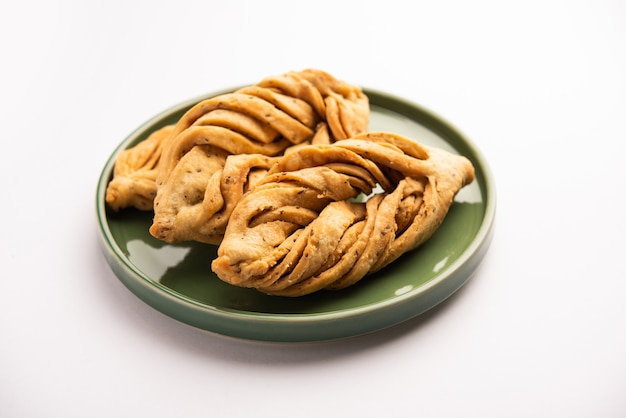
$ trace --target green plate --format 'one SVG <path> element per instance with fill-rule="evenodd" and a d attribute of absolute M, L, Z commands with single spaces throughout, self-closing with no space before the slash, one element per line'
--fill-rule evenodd
<path fill-rule="evenodd" d="M 441 147 L 466 156 L 474 163 L 477 179 L 459 192 L 445 220 L 434 236 L 421 247 L 403 256 L 386 268 L 341 291 L 321 291 L 304 297 L 290 298 L 265 295 L 255 290 L 236 287 L 223 282 L 211 271 L 210 264 L 216 253 L 216 247 L 197 243 L 170 245 L 155 239 L 148 232 L 153 214 L 129 209 L 115 213 L 108 210 L 105 201 L 106 187 L 112 176 L 115 160 L 119 152 L 136 144 L 157 128 L 176 122 L 184 112 L 200 100 L 226 92 L 230 89 L 189 100 L 161 113 L 141 126 L 120 144 L 106 163 L 98 183 L 96 203 L 101 245 L 106 259 L 116 276 L 139 298 L 157 310 L 184 323 L 209 331 L 234 337 L 256 340 L 294 342 L 333 340 L 365 334 L 389 327 L 419 315 L 439 304 L 459 289 L 472 275 L 483 258 L 490 244 L 495 213 L 495 193 L 492 175 L 483 157 L 475 146 L 451 125 L 426 109 L 397 97 L 365 88 L 371 104 L 370 131 L 392 131 L 412 138 L 423 143 Z"/>

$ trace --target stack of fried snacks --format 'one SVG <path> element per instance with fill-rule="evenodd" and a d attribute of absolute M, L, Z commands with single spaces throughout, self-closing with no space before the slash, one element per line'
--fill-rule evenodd
<path fill-rule="evenodd" d="M 367 132 L 370 112 L 368 98 L 360 88 L 336 79 L 323 71 L 310 69 L 266 78 L 257 84 L 201 101 L 187 111 L 176 124 L 158 129 L 147 138 L 119 155 L 106 194 L 106 202 L 115 211 L 128 207 L 155 211 L 150 233 L 164 242 L 195 241 L 218 245 L 218 256 L 212 263 L 212 269 L 221 280 L 237 286 L 256 289 L 263 293 L 284 296 L 301 296 L 323 289 L 342 289 L 379 270 L 429 239 L 445 218 L 457 192 L 474 179 L 474 168 L 467 158 L 388 132 Z"/>
<path fill-rule="evenodd" d="M 238 203 L 232 213 L 212 269 L 223 281 L 242 287 L 254 288 L 264 293 L 285 296 L 301 296 L 323 289 L 343 289 L 389 264 L 404 253 L 419 246 L 433 234 L 445 217 L 457 191 L 474 180 L 474 168 L 468 159 L 437 148 L 421 145 L 410 139 L 391 133 L 368 133 L 327 145 L 311 145 L 294 149 L 276 163 Z M 361 203 L 357 197 L 368 196 Z"/>

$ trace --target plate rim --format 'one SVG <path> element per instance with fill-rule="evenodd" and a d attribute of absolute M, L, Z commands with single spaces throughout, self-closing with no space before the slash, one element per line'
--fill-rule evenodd
<path fill-rule="evenodd" d="M 496 209 L 496 193 L 493 173 L 483 154 L 473 142 L 451 123 L 432 111 L 407 99 L 375 89 L 363 87 L 364 93 L 370 98 L 370 102 L 383 101 L 415 111 L 430 121 L 428 128 L 433 129 L 432 123 L 443 130 L 453 134 L 472 154 L 472 161 L 479 168 L 484 181 L 484 215 L 475 236 L 457 259 L 436 276 L 406 293 L 362 306 L 318 313 L 269 313 L 245 311 L 209 305 L 178 292 L 154 280 L 135 268 L 119 246 L 108 225 L 104 196 L 117 156 L 149 128 L 154 126 L 167 117 L 182 111 L 207 98 L 233 91 L 236 87 L 204 94 L 181 102 L 158 113 L 137 127 L 116 147 L 101 170 L 96 191 L 96 212 L 100 246 L 109 266 L 120 281 L 141 300 L 167 316 L 197 328 L 223 335 L 250 340 L 293 342 L 320 341 L 341 339 L 378 331 L 418 316 L 436 306 L 451 296 L 472 277 L 490 246 L 493 234 Z M 327 329 L 326 325 L 353 320 L 359 318 L 372 320 L 375 325 L 350 327 L 351 331 Z M 419 298 L 434 292 L 437 298 L 429 303 L 417 303 Z M 160 303 L 188 311 L 164 312 Z M 264 325 L 263 330 L 250 330 L 255 325 Z M 202 319 L 222 320 L 226 323 L 207 321 Z M 443 140 L 450 143 L 449 138 L 442 136 Z M 387 107 L 373 102 L 374 106 Z"/>

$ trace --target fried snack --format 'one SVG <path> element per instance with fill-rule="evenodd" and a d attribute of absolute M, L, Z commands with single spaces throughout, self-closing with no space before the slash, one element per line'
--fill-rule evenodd
<path fill-rule="evenodd" d="M 156 195 L 156 180 L 159 162 L 165 140 L 174 130 L 174 125 L 169 125 L 155 131 L 142 141 L 132 148 L 122 151 L 116 159 L 113 177 L 107 187 L 105 199 L 107 204 L 115 211 L 128 207 L 134 207 L 143 211 L 153 210 L 153 201 Z"/>
<path fill-rule="evenodd" d="M 221 280 L 234 285 L 256 289 L 264 293 L 283 296 L 301 296 L 323 289 L 341 289 L 352 285 L 367 275 L 383 268 L 404 253 L 417 247 L 431 237 L 445 217 L 457 191 L 474 180 L 474 168 L 468 159 L 437 148 L 429 147 L 395 134 L 381 132 L 360 135 L 328 145 L 303 146 L 288 152 L 235 206 L 212 268 Z"/>
<path fill-rule="evenodd" d="M 172 176 L 175 180 L 163 184 L 159 192 L 166 196 L 170 205 L 179 209 L 168 218 L 176 229 L 172 231 L 164 231 L 165 225 L 161 220 L 159 231 L 173 241 L 197 241 L 210 244 L 220 244 L 231 213 L 235 205 L 248 190 L 253 188 L 255 184 L 279 158 L 266 156 L 259 154 L 244 154 L 230 155 L 224 150 L 206 145 L 200 145 L 193 148 L 182 157 L 181 161 L 174 169 Z"/>
<path fill-rule="evenodd" d="M 268 168 L 273 158 L 282 155 L 287 148 L 306 143 L 330 143 L 348 138 L 366 130 L 369 122 L 369 101 L 361 89 L 336 79 L 325 72 L 311 69 L 267 78 L 257 84 L 205 100 L 195 105 L 181 117 L 164 145 L 156 179 L 157 193 L 154 202 L 154 217 L 150 232 L 154 237 L 169 243 L 192 240 L 214 244 L 221 241 L 231 210 L 244 191 L 250 188 L 249 173 L 261 173 Z M 229 157 L 235 155 L 250 155 L 237 159 Z M 234 174 L 225 168 L 232 163 Z"/>

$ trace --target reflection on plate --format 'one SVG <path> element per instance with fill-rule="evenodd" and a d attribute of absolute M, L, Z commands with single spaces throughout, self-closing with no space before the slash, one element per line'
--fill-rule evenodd
<path fill-rule="evenodd" d="M 115 159 L 119 152 L 136 144 L 157 128 L 176 122 L 184 112 L 200 100 L 223 93 L 217 92 L 185 102 L 158 115 L 140 127 L 119 145 L 105 165 L 98 184 L 96 201 L 101 243 L 105 258 L 118 278 L 143 301 L 170 317 L 199 328 L 228 336 L 265 341 L 318 341 L 344 338 L 376 331 L 402 322 L 418 315 L 439 304 L 459 289 L 471 276 L 483 258 L 490 244 L 495 208 L 494 182 L 486 162 L 472 143 L 447 122 L 421 107 L 396 97 L 364 88 L 371 102 L 370 131 L 390 131 L 464 155 L 472 161 L 476 170 L 476 180 L 459 192 L 443 224 L 431 239 L 418 249 L 406 254 L 386 268 L 341 291 L 321 291 L 304 297 L 290 298 L 265 295 L 254 290 L 235 287 L 220 281 L 209 267 L 218 247 L 197 243 L 170 245 L 155 239 L 147 232 L 151 223 L 152 213 L 128 209 L 115 213 L 108 210 L 105 203 L 105 190 L 112 175 Z"/>

